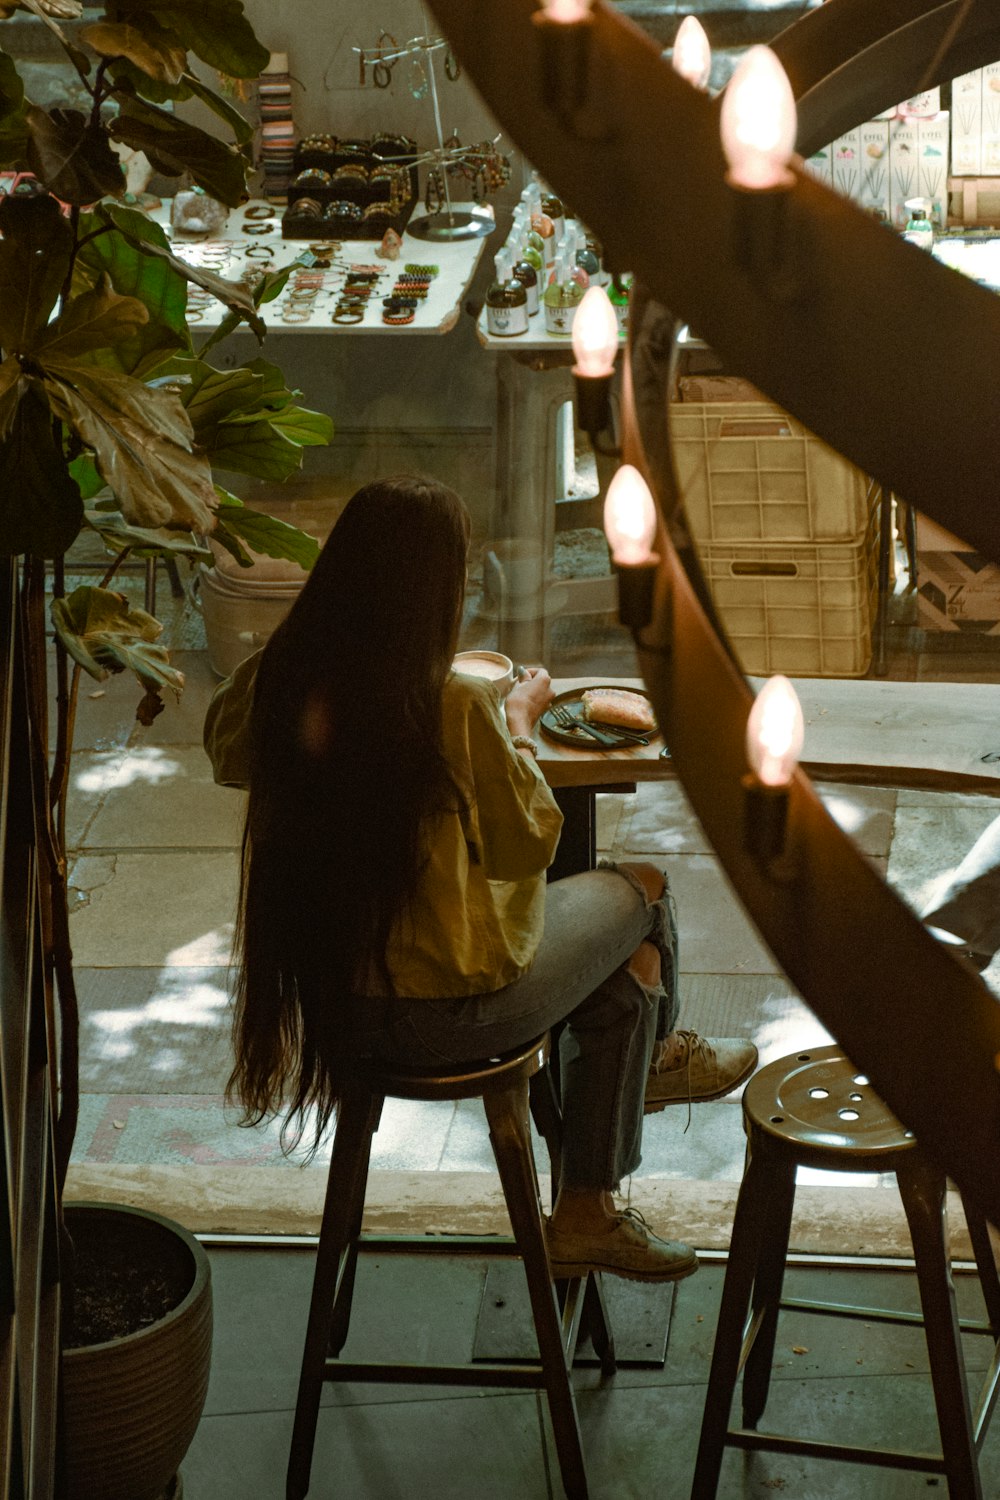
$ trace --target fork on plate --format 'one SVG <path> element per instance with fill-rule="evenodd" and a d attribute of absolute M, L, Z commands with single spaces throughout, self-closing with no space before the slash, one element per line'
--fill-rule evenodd
<path fill-rule="evenodd" d="M 621 736 L 614 730 L 601 730 L 573 715 L 565 705 L 554 705 L 550 711 L 553 719 L 560 728 L 581 731 L 605 748 L 618 748 L 638 742 L 638 737 L 634 737 L 627 732 Z"/>

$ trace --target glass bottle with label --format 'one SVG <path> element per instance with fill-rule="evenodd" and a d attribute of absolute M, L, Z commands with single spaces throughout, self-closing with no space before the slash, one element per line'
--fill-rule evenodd
<path fill-rule="evenodd" d="M 607 287 L 611 278 L 603 262 L 603 248 L 600 243 L 588 230 L 584 229 L 584 235 L 587 248 L 594 257 L 598 266 L 598 273 L 596 279 L 596 284 Z M 593 283 L 595 279 L 592 275 L 591 279 Z"/>
<path fill-rule="evenodd" d="M 528 332 L 528 311 L 526 290 L 519 280 L 513 276 L 510 249 L 502 248 L 495 256 L 496 279 L 488 290 L 486 298 L 486 317 L 488 333 L 495 337 L 513 337 Z"/>
<path fill-rule="evenodd" d="M 539 270 L 528 257 L 524 246 L 518 253 L 516 238 L 514 244 L 514 263 L 512 267 L 513 276 L 524 288 L 527 299 L 527 310 L 529 318 L 537 315 L 540 308 Z"/>
<path fill-rule="evenodd" d="M 934 228 L 928 214 L 929 204 L 926 199 L 909 200 L 905 205 L 911 213 L 903 232 L 903 238 L 922 249 L 932 250 L 934 243 Z"/>
<path fill-rule="evenodd" d="M 547 332 L 554 335 L 570 337 L 575 310 L 584 296 L 583 290 L 570 274 L 569 253 L 565 248 L 558 258 L 555 277 L 546 288 L 543 299 Z"/>
<path fill-rule="evenodd" d="M 537 272 L 541 272 L 544 268 L 543 240 L 530 226 L 526 211 L 519 207 L 514 212 L 511 239 L 515 248 L 515 254 L 532 265 Z"/>
<path fill-rule="evenodd" d="M 633 278 L 628 274 L 624 275 L 612 274 L 608 294 L 617 316 L 620 329 L 626 331 L 628 327 L 629 303 L 629 291 Z"/>
<path fill-rule="evenodd" d="M 555 236 L 557 243 L 564 235 L 566 231 L 566 215 L 563 203 L 554 193 L 543 191 L 541 199 L 541 212 L 546 215 L 552 220 Z"/>
<path fill-rule="evenodd" d="M 587 277 L 586 285 L 601 285 L 601 270 L 599 261 L 587 241 L 586 235 L 582 226 L 576 225 L 574 230 L 575 240 L 575 263 Z"/>

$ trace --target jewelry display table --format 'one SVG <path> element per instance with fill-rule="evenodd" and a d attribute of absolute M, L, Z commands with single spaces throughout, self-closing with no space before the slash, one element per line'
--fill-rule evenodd
<path fill-rule="evenodd" d="M 263 273 L 300 263 L 280 295 L 260 310 L 272 331 L 400 336 L 447 334 L 455 326 L 484 248 L 484 238 L 430 245 L 405 233 L 397 261 L 379 260 L 379 242 L 360 240 L 286 240 L 281 237 L 280 209 L 255 199 L 230 214 L 225 228 L 217 236 L 196 238 L 172 232 L 167 204 L 153 215 L 171 237 L 171 248 L 179 258 L 233 281 L 247 280 L 255 268 Z M 438 267 L 409 324 L 383 323 L 383 298 L 389 296 L 407 265 Z M 357 322 L 332 322 L 332 316 L 350 266 L 378 266 L 380 274 L 370 299 Z M 209 294 L 193 289 L 189 296 L 188 319 L 194 329 L 215 327 L 225 314 L 224 305 Z M 263 217 L 265 210 L 273 210 L 273 217 Z"/>

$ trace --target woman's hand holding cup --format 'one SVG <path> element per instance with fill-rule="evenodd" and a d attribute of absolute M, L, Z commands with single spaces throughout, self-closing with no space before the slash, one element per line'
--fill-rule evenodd
<path fill-rule="evenodd" d="M 504 705 L 508 726 L 512 734 L 530 735 L 536 723 L 555 696 L 548 671 L 543 666 L 522 668 L 522 675 L 507 695 Z"/>

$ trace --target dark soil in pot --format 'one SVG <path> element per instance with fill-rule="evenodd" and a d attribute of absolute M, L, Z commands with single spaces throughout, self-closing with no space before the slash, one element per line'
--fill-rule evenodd
<path fill-rule="evenodd" d="M 182 1242 L 173 1244 L 158 1237 L 154 1242 L 126 1217 L 95 1220 L 82 1214 L 71 1216 L 69 1227 L 73 1245 L 71 1313 L 65 1335 L 65 1348 L 73 1349 L 127 1336 L 156 1322 L 181 1303 L 192 1286 L 193 1269 L 190 1256 Z"/>

